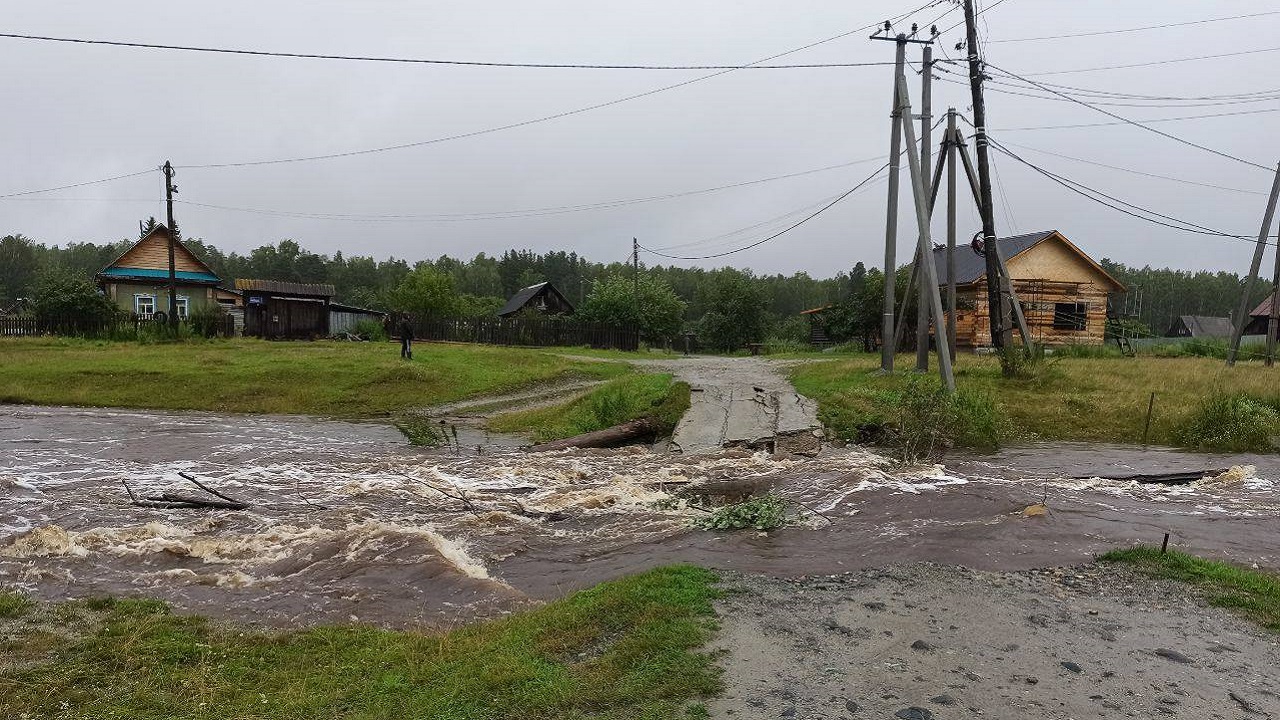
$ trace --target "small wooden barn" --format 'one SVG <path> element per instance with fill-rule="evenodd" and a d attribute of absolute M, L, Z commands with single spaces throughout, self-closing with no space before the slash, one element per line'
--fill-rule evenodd
<path fill-rule="evenodd" d="M 574 313 L 574 307 L 560 291 L 549 282 L 542 282 L 522 289 L 512 296 L 497 314 L 498 317 L 506 318 L 527 310 L 546 315 L 570 315 Z"/>
<path fill-rule="evenodd" d="M 826 347 L 833 344 L 828 335 L 826 311 L 830 310 L 832 306 L 828 305 L 821 307 L 805 310 L 800 313 L 809 322 L 809 344 L 816 347 Z"/>
<path fill-rule="evenodd" d="M 147 320 L 158 314 L 167 313 L 169 308 L 169 267 L 168 260 L 170 232 L 162 223 L 131 246 L 117 258 L 96 274 L 96 282 L 105 294 L 123 310 L 140 319 Z M 185 319 L 195 310 L 216 304 L 216 289 L 221 280 L 209 267 L 179 240 L 174 241 L 176 292 L 176 309 L 180 318 Z"/>
<path fill-rule="evenodd" d="M 1250 313 L 1250 318 L 1245 328 L 1244 335 L 1258 335 L 1265 336 L 1268 330 L 1269 318 L 1274 295 L 1267 298 Z"/>
<path fill-rule="evenodd" d="M 356 332 L 358 323 L 362 321 L 372 321 L 384 326 L 388 318 L 388 314 L 384 312 L 330 302 L 329 307 L 329 331 L 331 335 L 338 336 Z"/>
<path fill-rule="evenodd" d="M 269 339 L 315 339 L 329 336 L 330 304 L 335 293 L 332 285 L 299 283 L 252 279 L 237 279 L 235 284 L 244 301 L 244 335 Z"/>
<path fill-rule="evenodd" d="M 1043 345 L 1089 344 L 1098 345 L 1104 342 L 1108 298 L 1113 293 L 1124 292 L 1125 286 L 1109 274 L 1096 262 L 1059 232 L 1052 229 L 998 240 L 1016 293 L 1022 305 L 1033 341 Z M 959 247 L 955 254 L 957 294 L 956 332 L 958 348 L 974 349 L 991 346 L 990 317 L 987 299 L 985 257 L 967 247 Z M 934 248 L 934 260 L 938 278 L 945 288 L 947 273 L 945 248 Z"/>
<path fill-rule="evenodd" d="M 1178 317 L 1166 333 L 1164 337 L 1179 338 L 1230 338 L 1233 330 L 1232 321 L 1227 317 L 1216 317 L 1187 315 Z"/>

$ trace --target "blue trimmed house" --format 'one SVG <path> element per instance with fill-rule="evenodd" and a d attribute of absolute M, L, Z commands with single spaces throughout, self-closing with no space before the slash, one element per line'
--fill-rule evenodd
<path fill-rule="evenodd" d="M 141 319 L 149 319 L 157 313 L 166 313 L 169 307 L 168 278 L 168 248 L 170 232 L 163 224 L 157 226 L 96 275 L 96 281 L 106 296 L 127 312 Z M 195 310 L 208 306 L 217 306 L 218 289 L 221 279 L 179 240 L 175 244 L 175 262 L 177 309 L 179 317 L 185 319 Z"/>

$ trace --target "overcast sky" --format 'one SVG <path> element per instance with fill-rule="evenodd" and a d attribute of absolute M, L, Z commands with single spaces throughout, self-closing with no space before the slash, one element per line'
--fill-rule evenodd
<path fill-rule="evenodd" d="M 329 160 L 219 169 L 181 166 L 265 160 L 365 150 L 475 131 L 577 109 L 706 75 L 706 71 L 566 70 L 456 67 L 227 56 L 0 39 L 0 195 L 138 172 L 172 160 L 182 201 L 298 214 L 419 215 L 482 213 L 588 204 L 697 190 L 861 160 L 862 164 L 747 187 L 582 212 L 457 222 L 393 221 L 359 222 L 259 214 L 178 203 L 177 219 L 186 234 L 237 252 L 290 237 L 313 251 L 418 259 L 520 248 L 574 251 L 605 263 L 628 256 L 631 238 L 675 254 L 702 255 L 750 244 L 777 231 L 873 172 L 888 156 L 891 67 L 737 71 L 661 93 L 561 119 L 449 142 Z M 448 2 L 295 0 L 197 2 L 6 0 L 0 32 L 316 53 L 518 62 L 742 65 L 906 12 L 925 0 L 784 3 L 747 0 L 616 2 Z M 1079 105 L 991 92 L 987 107 L 993 137 L 1021 145 L 1146 172 L 1249 191 L 1234 192 L 1150 178 L 1014 148 L 1028 160 L 1125 200 L 1214 228 L 1256 235 L 1271 179 L 1265 172 L 1127 126 L 1017 131 L 1012 128 L 1110 121 Z M 1022 75 L 1271 48 L 1280 45 L 1280 15 L 1132 33 L 1028 42 L 1002 40 L 1163 24 L 1280 10 L 1280 2 L 1256 0 L 1007 0 L 980 18 L 989 62 Z M 1001 234 L 1058 228 L 1092 255 L 1140 265 L 1246 271 L 1251 251 L 1248 242 L 1187 234 L 1130 218 L 1079 197 L 998 154 L 997 225 Z M 0 202 L 0 234 L 19 233 L 46 243 L 114 240 L 135 234 L 139 218 L 163 215 L 161 177 L 155 174 Z M 878 266 L 883 254 L 885 184 L 880 181 L 774 242 L 720 260 L 676 263 L 827 276 L 861 261 Z M 1136 68 L 1035 76 L 1037 80 L 1109 91 L 1185 98 L 1276 90 L 1279 51 L 1233 57 Z M 1156 124 L 1155 128 L 1270 167 L 1280 158 L 1280 112 Z M 893 44 L 869 41 L 864 31 L 778 60 L 794 64 L 891 61 Z M 1280 108 L 1280 99 L 1177 107 L 1108 107 L 1135 120 Z M 935 109 L 970 109 L 967 86 L 935 82 Z M 909 254 L 916 228 L 905 187 L 899 257 Z M 959 213 L 962 239 L 980 228 L 967 203 Z M 940 46 L 954 57 L 963 27 L 945 34 Z M 942 4 L 913 16 L 923 25 L 950 7 Z M 938 23 L 943 29 L 963 19 L 957 9 Z"/>

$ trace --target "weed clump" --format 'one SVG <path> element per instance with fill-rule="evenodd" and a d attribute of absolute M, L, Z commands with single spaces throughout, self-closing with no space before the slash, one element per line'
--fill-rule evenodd
<path fill-rule="evenodd" d="M 1227 395 L 1219 394 L 1207 398 L 1186 418 L 1176 434 L 1178 442 L 1185 447 L 1204 451 L 1257 452 L 1270 452 L 1275 450 L 1280 429 L 1280 413 L 1272 404 L 1246 393 Z"/>
<path fill-rule="evenodd" d="M 736 504 L 723 507 L 695 521 L 697 527 L 708 530 L 737 530 L 751 528 L 762 531 L 777 529 L 785 524 L 788 505 L 786 501 L 774 494 L 766 494 Z"/>
<path fill-rule="evenodd" d="M 0 618 L 14 618 L 19 617 L 27 612 L 34 604 L 31 600 L 17 593 L 6 591 L 0 591 Z"/>
<path fill-rule="evenodd" d="M 968 388 L 962 388 L 950 394 L 936 381 L 916 376 L 909 379 L 896 399 L 892 414 L 893 418 L 886 440 L 904 462 L 919 462 L 938 457 L 946 450 L 953 447 L 992 449 L 999 447 L 1001 438 L 1007 434 L 1008 421 L 989 394 Z"/>

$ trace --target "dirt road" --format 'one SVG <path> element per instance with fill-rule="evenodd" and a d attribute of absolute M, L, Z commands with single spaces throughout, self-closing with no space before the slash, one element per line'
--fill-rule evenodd
<path fill-rule="evenodd" d="M 1076 719 L 1141 717 L 1230 718 L 1280 716 L 1280 681 L 1273 670 L 1280 662 L 1280 650 L 1274 637 L 1222 610 L 1205 608 L 1184 586 L 1164 584 L 1113 566 L 1087 566 L 1049 571 L 995 573 L 917 564 L 829 577 L 787 580 L 737 575 L 726 578 L 729 592 L 720 604 L 722 630 L 714 646 L 722 651 L 729 691 L 710 705 L 712 718 L 897 718 L 919 720 L 971 717 Z"/>

